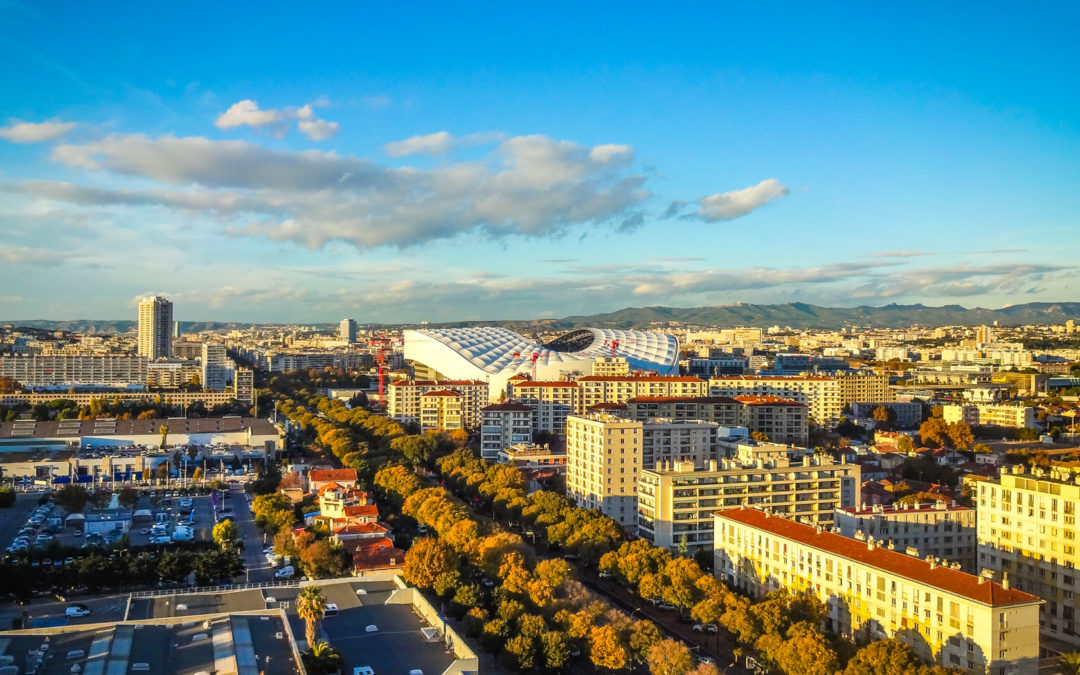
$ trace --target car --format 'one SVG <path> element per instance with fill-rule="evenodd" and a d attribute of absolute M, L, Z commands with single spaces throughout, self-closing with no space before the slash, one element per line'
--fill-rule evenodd
<path fill-rule="evenodd" d="M 280 569 L 275 572 L 274 577 L 278 579 L 290 578 L 295 575 L 295 569 L 291 566 L 287 566 Z"/>
<path fill-rule="evenodd" d="M 167 535 L 158 535 L 150 538 L 149 543 L 154 544 L 167 544 L 172 542 L 172 539 Z"/>
<path fill-rule="evenodd" d="M 76 618 L 86 616 L 91 614 L 91 610 L 85 605 L 77 604 L 69 606 L 65 609 L 65 616 L 71 618 Z"/>
<path fill-rule="evenodd" d="M 697 657 L 697 661 L 702 664 L 712 665 L 715 666 L 716 664 L 715 660 L 711 657 L 706 655 L 701 655 Z"/>
<path fill-rule="evenodd" d="M 660 610 L 667 611 L 672 611 L 676 608 L 674 605 L 666 602 L 660 602 L 657 606 Z"/>
<path fill-rule="evenodd" d="M 613 577 L 612 573 L 605 571 L 601 571 L 598 573 L 598 577 L 602 579 L 609 579 Z"/>
<path fill-rule="evenodd" d="M 65 558 L 63 562 L 64 565 L 70 565 L 75 563 L 75 558 L 70 556 L 66 558 Z"/>
<path fill-rule="evenodd" d="M 339 611 L 338 605 L 334 603 L 327 603 L 324 610 L 324 617 L 329 617 L 336 616 Z"/>
<path fill-rule="evenodd" d="M 694 624 L 692 630 L 699 633 L 707 633 L 714 634 L 718 632 L 718 629 L 716 625 L 711 623 L 705 624 Z"/>
<path fill-rule="evenodd" d="M 369 666 L 360 666 L 358 667 L 354 667 L 353 671 L 353 675 L 374 675 L 374 669 Z"/>
<path fill-rule="evenodd" d="M 75 530 L 72 534 L 73 537 L 81 537 L 83 533 L 82 532 L 81 530 Z"/>

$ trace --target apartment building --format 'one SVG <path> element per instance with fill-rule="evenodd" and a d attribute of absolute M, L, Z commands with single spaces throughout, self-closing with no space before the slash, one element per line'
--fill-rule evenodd
<path fill-rule="evenodd" d="M 741 507 L 715 512 L 714 574 L 755 598 L 779 589 L 816 594 L 827 606 L 826 628 L 852 639 L 872 640 L 895 638 L 906 642 L 925 660 L 971 672 L 998 675 L 1019 675 L 1038 671 L 1039 641 L 1038 609 L 1042 601 L 1036 596 L 1012 586 L 1007 578 L 1000 584 L 986 577 L 968 574 L 955 568 L 883 548 L 874 539 L 862 542 L 762 511 Z"/>
<path fill-rule="evenodd" d="M 884 401 L 880 402 L 858 401 L 851 404 L 853 416 L 858 419 L 872 419 L 874 410 L 879 407 L 883 407 L 893 412 L 895 416 L 895 427 L 902 429 L 909 429 L 916 428 L 922 423 L 923 405 L 919 402 Z"/>
<path fill-rule="evenodd" d="M 201 366 L 197 360 L 186 360 L 170 359 L 156 361 L 148 363 L 145 384 L 149 387 L 176 388 L 188 384 L 197 378 L 201 378 Z"/>
<path fill-rule="evenodd" d="M 747 427 L 751 432 L 764 433 L 772 442 L 804 446 L 808 443 L 808 409 L 806 405 L 793 400 L 774 396 L 741 396 L 734 399 L 741 405 L 740 411 L 739 425 Z"/>
<path fill-rule="evenodd" d="M 9 377 L 28 387 L 46 386 L 85 385 L 115 386 L 142 385 L 147 379 L 148 358 L 141 356 L 119 355 L 98 356 L 94 355 L 29 355 L 25 356 L 0 356 L 0 376 Z"/>
<path fill-rule="evenodd" d="M 640 421 L 602 413 L 568 417 L 566 431 L 567 467 L 567 493 L 579 506 L 600 510 L 632 532 L 637 522 L 636 492 L 639 472 L 644 466 L 653 466 L 660 461 L 684 460 L 702 462 L 715 458 L 715 436 L 718 425 L 709 422 L 656 419 Z"/>
<path fill-rule="evenodd" d="M 1080 632 L 1078 628 L 1078 564 L 1076 515 L 1080 504 L 1080 485 L 1067 467 L 1035 468 L 1032 473 L 1025 473 L 1022 464 L 1003 470 L 997 479 L 978 481 L 977 487 L 978 566 L 1008 575 L 1015 587 L 1036 594 L 1046 601 L 1040 610 L 1039 625 L 1045 635 L 1080 647 Z"/>
<path fill-rule="evenodd" d="M 705 396 L 708 392 L 708 382 L 695 377 L 681 376 L 585 376 L 576 380 L 581 389 L 581 404 L 584 410 L 601 403 L 625 403 L 631 398 L 646 396 L 655 397 L 696 397 Z"/>
<path fill-rule="evenodd" d="M 433 431 L 445 431 L 461 429 L 464 427 L 463 418 L 463 395 L 456 391 L 439 389 L 425 392 L 420 395 L 420 426 L 422 432 Z"/>
<path fill-rule="evenodd" d="M 172 354 L 172 345 L 174 328 L 173 319 L 173 303 L 165 298 L 154 296 L 143 299 L 138 306 L 138 333 L 137 344 L 138 354 L 152 360 L 160 358 L 169 358 Z"/>
<path fill-rule="evenodd" d="M 960 563 L 962 570 L 971 573 L 979 572 L 976 562 L 977 554 L 976 513 L 974 509 L 940 501 L 934 504 L 910 504 L 837 507 L 833 517 L 834 531 L 844 536 L 866 541 L 871 538 L 897 550 L 921 558 L 934 557 L 941 564 Z"/>
<path fill-rule="evenodd" d="M 482 418 L 481 429 L 481 457 L 491 461 L 498 461 L 500 451 L 515 445 L 531 443 L 533 436 L 532 411 L 525 404 L 513 401 L 488 405 L 481 409 Z"/>
<path fill-rule="evenodd" d="M 229 367 L 230 361 L 227 357 L 225 345 L 221 343 L 209 342 L 202 345 L 201 362 L 201 382 L 204 389 L 212 391 L 225 391 L 231 381 L 232 372 Z"/>
<path fill-rule="evenodd" d="M 730 397 L 650 397 L 644 396 L 627 399 L 627 416 L 632 419 L 641 420 L 660 417 L 677 420 L 693 419 L 714 422 L 722 426 L 736 426 L 740 424 L 742 404 Z"/>
<path fill-rule="evenodd" d="M 489 403 L 487 383 L 479 380 L 403 380 L 390 383 L 388 387 L 388 415 L 397 421 L 420 423 L 422 396 L 428 392 L 449 390 L 461 394 L 461 424 L 464 429 L 478 429 L 481 424 L 481 409 Z M 436 405 L 429 401 L 430 406 Z"/>
<path fill-rule="evenodd" d="M 686 461 L 662 462 L 652 468 L 643 469 L 638 481 L 638 535 L 658 546 L 674 551 L 684 548 L 689 553 L 711 549 L 713 545 L 714 512 L 719 508 L 747 505 L 756 505 L 819 523 L 831 523 L 835 507 L 855 505 L 861 481 L 859 465 L 837 463 L 829 456 L 806 456 L 797 460 L 789 459 L 786 447 L 776 453 L 776 446 L 743 445 L 738 458 L 711 460 L 701 465 Z"/>
<path fill-rule="evenodd" d="M 821 376 L 804 376 L 792 377 L 749 375 L 712 378 L 709 381 L 709 395 L 730 397 L 749 396 L 775 396 L 793 400 L 807 406 L 810 419 L 819 425 L 839 418 L 844 405 L 840 403 L 839 385 L 834 378 Z"/>
<path fill-rule="evenodd" d="M 628 376 L 631 371 L 629 361 L 624 357 L 598 357 L 592 364 L 591 371 L 591 375 L 598 376 Z"/>
<path fill-rule="evenodd" d="M 892 401 L 895 397 L 889 388 L 887 375 L 863 371 L 840 372 L 829 376 L 779 376 L 753 375 L 714 377 L 709 380 L 709 396 L 775 396 L 794 400 L 807 406 L 811 421 L 820 424 L 832 423 L 839 420 L 845 407 L 857 401 Z"/>
<path fill-rule="evenodd" d="M 1008 428 L 1038 428 L 1035 408 L 1018 405 L 998 404 L 968 404 L 964 405 L 946 405 L 942 407 L 942 418 L 950 424 L 961 420 L 970 425 L 998 426 Z"/>
<path fill-rule="evenodd" d="M 581 389 L 576 382 L 562 381 L 536 381 L 520 378 L 511 378 L 508 384 L 508 398 L 525 404 L 531 410 L 534 433 L 542 431 L 564 435 L 566 426 L 566 420 L 569 415 L 584 413 L 584 408 L 581 402 Z"/>

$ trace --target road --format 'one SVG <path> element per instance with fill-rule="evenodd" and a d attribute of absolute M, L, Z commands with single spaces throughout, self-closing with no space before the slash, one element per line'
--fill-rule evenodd
<path fill-rule="evenodd" d="M 229 502 L 234 514 L 234 521 L 238 528 L 240 537 L 244 545 L 242 550 L 246 569 L 244 582 L 256 582 L 273 581 L 274 568 L 267 562 L 262 550 L 266 545 L 264 535 L 255 524 L 251 510 L 242 487 L 238 485 L 231 485 Z"/>
<path fill-rule="evenodd" d="M 80 597 L 70 601 L 60 602 L 53 598 L 32 600 L 25 607 L 6 603 L 0 609 L 0 629 L 7 629 L 12 626 L 12 619 L 23 617 L 24 611 L 32 624 L 43 621 L 49 623 L 56 622 L 60 625 L 74 625 L 123 621 L 128 595 L 127 593 L 122 593 L 93 597 Z M 75 603 L 87 606 L 91 611 L 90 615 L 79 618 L 66 618 L 64 613 L 67 607 Z"/>
<path fill-rule="evenodd" d="M 20 529 L 26 524 L 29 517 L 38 504 L 41 493 L 16 493 L 16 503 L 8 509 L 0 509 L 0 547 L 6 547 L 10 545 Z"/>

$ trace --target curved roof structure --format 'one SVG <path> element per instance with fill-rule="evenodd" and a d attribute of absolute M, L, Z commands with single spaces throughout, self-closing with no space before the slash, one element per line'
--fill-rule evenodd
<path fill-rule="evenodd" d="M 405 358 L 422 363 L 451 378 L 486 380 L 494 385 L 503 385 L 512 375 L 532 373 L 535 353 L 537 379 L 555 379 L 564 371 L 579 371 L 589 375 L 592 362 L 602 357 L 610 356 L 615 342 L 615 355 L 626 358 L 632 370 L 656 371 L 663 376 L 677 370 L 679 347 L 676 337 L 659 332 L 589 328 L 571 331 L 545 344 L 530 340 L 508 329 L 494 327 L 413 330 L 404 332 Z"/>

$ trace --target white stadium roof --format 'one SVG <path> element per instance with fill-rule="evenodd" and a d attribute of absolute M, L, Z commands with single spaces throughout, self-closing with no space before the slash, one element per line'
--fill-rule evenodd
<path fill-rule="evenodd" d="M 538 379 L 556 378 L 563 371 L 578 370 L 589 374 L 591 363 L 599 358 L 611 355 L 614 342 L 616 356 L 626 358 L 632 370 L 655 371 L 664 376 L 677 368 L 679 346 L 676 337 L 659 332 L 589 328 L 570 331 L 545 344 L 530 340 L 508 329 L 496 327 L 408 330 L 404 332 L 405 358 L 422 363 L 451 378 L 488 380 L 493 383 L 503 383 L 513 375 L 532 372 L 535 353 Z"/>

